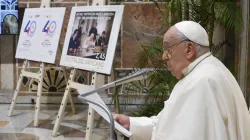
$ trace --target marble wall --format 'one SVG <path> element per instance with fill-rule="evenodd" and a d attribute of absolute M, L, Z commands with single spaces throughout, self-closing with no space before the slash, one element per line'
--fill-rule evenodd
<path fill-rule="evenodd" d="M 143 45 L 147 43 L 153 42 L 158 35 L 162 36 L 165 32 L 168 29 L 163 25 L 164 21 L 164 17 L 154 4 L 126 4 L 125 7 L 124 15 L 123 20 L 123 28 L 122 49 L 122 67 L 125 68 L 129 68 L 134 67 L 136 54 L 140 52 L 142 50 L 141 45 Z M 160 6 L 163 7 L 163 5 Z"/>

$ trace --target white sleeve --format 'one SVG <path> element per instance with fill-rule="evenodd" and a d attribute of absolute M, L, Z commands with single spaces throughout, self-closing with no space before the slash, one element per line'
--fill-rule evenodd
<path fill-rule="evenodd" d="M 90 39 L 86 38 L 83 44 L 82 48 L 88 49 L 86 48 L 88 48 L 88 44 L 89 40 Z"/>
<path fill-rule="evenodd" d="M 131 135 L 130 140 L 151 140 L 153 128 L 155 123 L 158 121 L 158 117 L 160 113 L 159 112 L 158 116 L 153 116 L 149 118 L 150 117 L 129 117 L 130 119 L 130 132 L 132 132 L 132 137 Z"/>

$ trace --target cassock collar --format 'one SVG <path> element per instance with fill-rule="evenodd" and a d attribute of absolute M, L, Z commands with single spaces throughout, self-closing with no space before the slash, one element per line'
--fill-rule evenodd
<path fill-rule="evenodd" d="M 188 65 L 188 66 L 183 69 L 182 72 L 183 76 L 185 76 L 191 72 L 195 67 L 197 65 L 203 60 L 207 57 L 211 55 L 211 52 L 208 52 L 199 57 Z"/>

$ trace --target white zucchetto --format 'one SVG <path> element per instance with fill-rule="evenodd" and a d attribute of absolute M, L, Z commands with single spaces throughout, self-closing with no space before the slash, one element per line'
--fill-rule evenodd
<path fill-rule="evenodd" d="M 184 21 L 177 23 L 174 25 L 182 34 L 186 36 L 189 40 L 201 45 L 205 46 L 209 46 L 209 44 L 208 35 L 206 31 L 200 24 L 193 21 Z"/>

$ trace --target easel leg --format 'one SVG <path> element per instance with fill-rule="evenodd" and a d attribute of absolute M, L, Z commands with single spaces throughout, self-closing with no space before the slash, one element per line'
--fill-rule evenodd
<path fill-rule="evenodd" d="M 67 99 L 69 95 L 68 95 L 71 89 L 70 88 L 70 82 L 73 81 L 73 80 L 75 76 L 76 69 L 72 69 L 70 75 L 67 85 L 66 90 L 65 90 L 63 98 L 61 104 L 55 124 L 53 129 L 52 136 L 56 136 L 61 122 L 65 108 L 67 104 Z"/>
<path fill-rule="evenodd" d="M 15 92 L 12 100 L 10 109 L 9 110 L 8 116 L 11 116 L 14 109 L 15 104 L 16 102 L 16 98 L 17 100 L 18 95 L 21 85 L 23 78 L 23 74 L 22 74 L 25 69 L 26 69 L 28 61 L 26 59 L 23 64 L 23 65 L 19 78 Z"/>
<path fill-rule="evenodd" d="M 73 99 L 71 93 L 71 91 L 69 91 L 69 96 L 68 94 L 69 98 L 69 99 L 71 103 L 72 113 L 75 114 L 76 110 L 75 112 L 75 107 Z"/>
<path fill-rule="evenodd" d="M 91 140 L 93 131 L 94 119 L 94 110 L 90 107 L 89 106 L 88 112 L 88 116 L 87 120 L 88 118 L 87 122 L 86 133 L 85 139 L 87 140 Z"/>
<path fill-rule="evenodd" d="M 88 112 L 87 125 L 86 130 L 86 134 L 85 139 L 88 140 L 92 140 L 93 127 L 94 123 L 94 110 L 90 107 L 89 106 Z M 95 87 L 95 89 L 98 85 L 97 81 L 99 80 L 97 74 L 98 73 L 94 73 L 93 75 L 92 73 L 92 81 L 91 85 L 94 85 Z"/>
<path fill-rule="evenodd" d="M 71 105 L 72 113 L 75 114 L 76 110 L 75 112 L 75 107 L 74 102 L 72 98 L 71 92 L 69 90 L 69 98 Z M 64 72 L 65 81 L 68 81 L 68 76 L 67 76 L 65 67 L 63 67 L 63 74 Z"/>
<path fill-rule="evenodd" d="M 41 63 L 40 68 L 39 75 L 38 88 L 37 95 L 36 106 L 35 111 L 34 126 L 37 127 L 38 125 L 39 117 L 40 107 L 41 101 L 42 91 L 43 79 L 44 67 L 44 63 Z"/>

